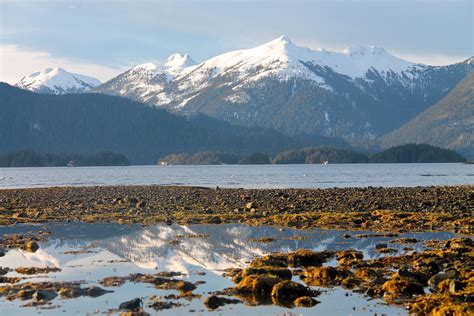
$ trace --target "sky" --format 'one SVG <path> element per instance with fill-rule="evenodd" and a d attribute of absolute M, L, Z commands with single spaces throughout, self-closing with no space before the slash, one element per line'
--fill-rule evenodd
<path fill-rule="evenodd" d="M 257 46 L 285 34 L 297 45 L 339 51 L 354 45 L 378 45 L 395 55 L 410 61 L 434 65 L 442 65 L 462 61 L 474 55 L 474 1 L 470 0 L 325 0 L 203 0 L 135 1 L 89 0 L 84 1 L 0 0 L 0 81 L 16 83 L 25 75 L 44 68 L 60 66 L 70 71 L 92 76 L 104 81 L 135 65 L 146 62 L 161 62 L 174 52 L 189 53 L 194 60 L 201 61 L 224 52 Z"/>

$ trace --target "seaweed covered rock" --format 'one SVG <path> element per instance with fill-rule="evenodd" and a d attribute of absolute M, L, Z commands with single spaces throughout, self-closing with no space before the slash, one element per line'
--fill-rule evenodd
<path fill-rule="evenodd" d="M 235 289 L 239 294 L 244 295 L 269 296 L 272 292 L 274 286 L 282 281 L 282 279 L 276 277 L 272 277 L 259 275 L 249 275 L 241 280 L 237 285 Z"/>
<path fill-rule="evenodd" d="M 288 267 L 288 256 L 287 254 L 279 253 L 274 253 L 266 255 L 256 258 L 251 262 L 250 267 L 258 268 L 259 267 L 281 267 L 285 268 Z"/>
<path fill-rule="evenodd" d="M 334 255 L 333 253 L 328 251 L 323 251 L 319 252 L 303 249 L 301 249 L 294 252 L 288 253 L 288 265 L 291 267 L 319 267 L 330 258 Z"/>
<path fill-rule="evenodd" d="M 238 283 L 244 278 L 251 275 L 259 275 L 279 278 L 285 280 L 291 280 L 292 276 L 292 272 L 287 268 L 273 267 L 263 267 L 257 268 L 249 267 L 236 274 L 233 278 L 234 283 Z"/>
<path fill-rule="evenodd" d="M 343 268 L 337 268 L 329 266 L 324 266 L 322 267 L 311 267 L 306 269 L 303 273 L 302 278 L 306 284 L 314 286 L 319 286 L 340 285 L 344 280 L 352 275 L 350 271 Z"/>
<path fill-rule="evenodd" d="M 313 296 L 312 291 L 307 287 L 299 283 L 291 281 L 284 281 L 275 285 L 272 290 L 271 295 L 274 303 L 278 305 L 289 306 L 293 305 L 295 300 L 301 297 L 309 297 Z"/>
<path fill-rule="evenodd" d="M 382 290 L 384 298 L 389 301 L 395 301 L 402 298 L 409 298 L 416 295 L 424 294 L 424 290 L 422 285 L 412 279 L 399 277 L 400 276 L 394 276 L 389 280 L 382 285 Z"/>
<path fill-rule="evenodd" d="M 346 251 L 341 251 L 335 254 L 338 261 L 338 264 L 342 266 L 352 266 L 358 263 L 362 260 L 363 260 L 363 256 L 362 252 L 353 250 L 350 250 Z"/>

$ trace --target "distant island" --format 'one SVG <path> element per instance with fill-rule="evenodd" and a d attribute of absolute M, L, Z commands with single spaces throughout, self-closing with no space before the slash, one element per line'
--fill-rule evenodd
<path fill-rule="evenodd" d="M 7 154 L 0 154 L 0 167 L 44 167 L 87 166 L 126 166 L 130 164 L 128 159 L 124 155 L 111 152 L 101 152 L 89 154 L 42 154 L 29 150 L 23 150 Z"/>
<path fill-rule="evenodd" d="M 228 164 L 289 164 L 352 163 L 432 163 L 467 162 L 466 158 L 455 151 L 425 144 L 408 144 L 393 147 L 374 153 L 362 153 L 352 150 L 335 148 L 326 146 L 312 147 L 283 151 L 272 157 L 268 154 L 262 153 L 241 154 L 237 153 L 204 151 L 193 154 L 185 153 L 174 154 L 166 156 L 159 160 L 157 164 L 166 165 L 205 165 Z"/>

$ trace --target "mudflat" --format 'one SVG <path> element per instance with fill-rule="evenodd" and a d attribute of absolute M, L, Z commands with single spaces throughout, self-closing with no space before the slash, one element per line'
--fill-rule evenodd
<path fill-rule="evenodd" d="M 474 186 L 461 186 L 374 188 L 292 189 L 235 189 L 171 186 L 111 186 L 89 187 L 62 187 L 0 190 L 0 225 L 9 225 L 17 223 L 59 222 L 69 221 L 135 223 L 146 225 L 159 223 L 196 224 L 215 224 L 239 222 L 251 225 L 274 225 L 297 228 L 322 228 L 367 230 L 385 232 L 448 231 L 472 236 L 474 224 Z"/>

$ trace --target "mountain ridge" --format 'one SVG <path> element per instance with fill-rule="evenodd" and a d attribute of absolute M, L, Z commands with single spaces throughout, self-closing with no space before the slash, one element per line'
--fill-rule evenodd
<path fill-rule="evenodd" d="M 34 72 L 22 78 L 15 86 L 28 90 L 41 93 L 57 94 L 80 93 L 85 92 L 101 83 L 98 79 L 88 76 L 69 72 L 64 69 L 59 67 L 49 68 Z"/>
<path fill-rule="evenodd" d="M 155 164 L 159 158 L 172 153 L 192 153 L 205 150 L 212 151 L 253 152 L 262 151 L 270 154 L 286 149 L 323 144 L 338 144 L 343 147 L 348 146 L 344 142 L 316 135 L 296 137 L 287 136 L 270 129 L 260 128 L 248 128 L 234 125 L 199 114 L 185 117 L 174 114 L 159 108 L 151 107 L 126 98 L 88 93 L 62 95 L 40 94 L 14 87 L 0 82 L 0 125 L 2 129 L 0 136 L 0 153 L 7 153 L 27 149 L 41 153 L 68 153 L 87 154 L 102 151 L 109 151 L 127 156 L 132 164 Z"/>
<path fill-rule="evenodd" d="M 288 135 L 307 133 L 341 138 L 357 146 L 375 145 L 375 139 L 397 128 L 445 96 L 474 66 L 467 61 L 447 66 L 430 66 L 408 62 L 388 53 L 382 48 L 374 46 L 348 48 L 343 52 L 330 52 L 324 49 L 314 50 L 296 45 L 286 37 L 282 37 L 253 48 L 234 51 L 219 55 L 192 66 L 180 68 L 171 73 L 166 68 L 158 72 L 135 67 L 93 89 L 92 92 L 123 96 L 182 114 L 200 113 L 235 124 L 252 127 L 257 126 L 271 128 Z"/>
<path fill-rule="evenodd" d="M 474 160 L 474 71 L 471 71 L 463 80 L 458 83 L 454 89 L 445 97 L 438 102 L 403 125 L 398 129 L 382 137 L 381 144 L 383 148 L 406 143 L 425 143 L 429 144 L 457 150 L 463 153 L 470 158 Z"/>

